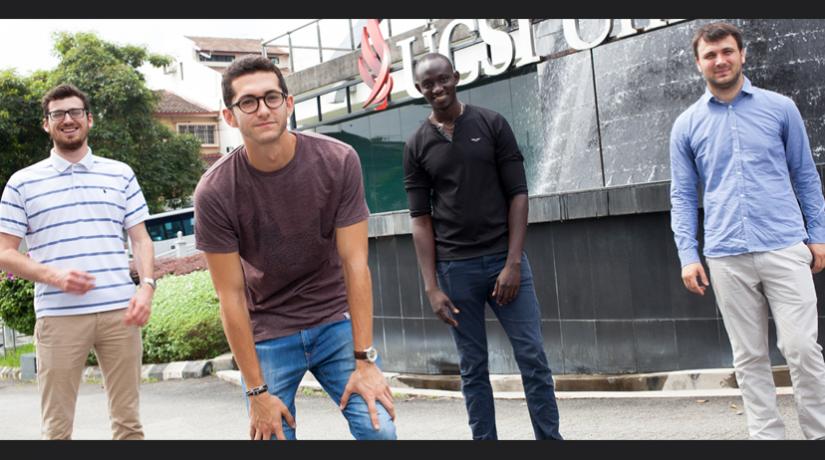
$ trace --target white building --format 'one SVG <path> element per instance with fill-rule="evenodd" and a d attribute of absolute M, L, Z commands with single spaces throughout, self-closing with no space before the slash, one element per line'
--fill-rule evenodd
<path fill-rule="evenodd" d="M 250 54 L 260 55 L 262 51 L 262 40 L 213 37 L 182 36 L 170 45 L 173 62 L 161 69 L 146 65 L 140 69 L 146 77 L 148 87 L 157 90 L 165 90 L 194 103 L 210 111 L 219 112 L 224 106 L 222 98 L 221 83 L 222 73 L 235 58 Z M 218 117 L 216 138 L 219 143 L 217 152 L 224 154 L 231 151 L 242 143 L 240 133 L 225 122 L 222 117 Z M 288 53 L 279 47 L 267 46 L 267 54 L 284 73 L 288 73 Z"/>

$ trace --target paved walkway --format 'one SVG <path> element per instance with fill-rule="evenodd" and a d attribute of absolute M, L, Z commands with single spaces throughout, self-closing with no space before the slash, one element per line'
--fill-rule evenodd
<path fill-rule="evenodd" d="M 740 396 L 734 394 L 712 396 L 670 391 L 646 392 L 610 392 L 603 394 L 580 392 L 562 392 L 558 394 L 562 434 L 569 439 L 745 439 L 747 434 Z M 247 439 L 248 420 L 240 387 L 211 376 L 199 379 L 173 380 L 142 384 L 141 409 L 145 432 L 149 439 Z M 470 439 L 464 403 L 455 391 L 444 395 L 396 395 L 397 430 L 400 439 Z M 0 381 L 0 439 L 39 439 L 39 395 L 35 384 Z M 296 399 L 298 439 L 351 439 L 346 422 L 330 399 L 324 394 L 305 387 Z M 83 383 L 81 387 L 75 424 L 75 439 L 106 439 L 110 437 L 105 394 L 100 384 Z M 526 403 L 520 399 L 501 399 L 496 402 L 499 439 L 533 439 Z M 802 439 L 791 395 L 783 394 L 778 397 L 781 412 L 786 422 L 789 439 Z"/>

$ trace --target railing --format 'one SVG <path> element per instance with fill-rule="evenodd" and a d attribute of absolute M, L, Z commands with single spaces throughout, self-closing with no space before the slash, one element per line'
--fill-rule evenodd
<path fill-rule="evenodd" d="M 289 69 L 290 73 L 314 66 L 346 53 L 356 50 L 360 44 L 360 31 L 366 23 L 366 19 L 315 19 L 299 27 L 271 39 L 262 42 L 262 54 L 267 57 L 267 47 L 276 47 L 285 48 L 289 54 Z M 382 19 L 381 24 L 381 30 L 385 38 L 389 38 L 393 36 L 431 23 L 434 19 Z"/>
<path fill-rule="evenodd" d="M 262 49 L 265 56 L 267 46 L 282 46 L 289 49 L 290 62 L 289 67 L 292 72 L 315 66 L 344 54 L 359 50 L 361 31 L 366 23 L 366 19 L 317 19 L 276 37 L 262 42 Z M 361 100 L 357 97 L 366 95 L 369 91 L 359 78 L 348 78 L 314 90 L 295 95 L 295 108 L 290 119 L 290 128 L 300 130 L 313 128 L 319 125 L 344 121 L 352 117 L 358 116 L 365 111 L 359 107 Z M 437 19 L 381 19 L 380 24 L 381 32 L 385 39 L 421 27 L 428 28 Z M 453 51 L 459 51 L 476 45 L 482 41 L 476 28 L 469 38 L 461 40 L 452 47 Z M 504 19 L 492 24 L 495 28 L 511 33 L 518 28 L 518 22 Z M 388 101 L 390 106 L 407 103 L 410 99 L 404 92 L 398 92 L 389 95 Z M 294 56 L 297 51 L 305 51 L 313 56 L 298 60 L 298 65 Z M 390 71 L 394 72 L 401 68 L 401 63 L 390 65 Z M 325 44 L 337 40 L 338 46 L 325 46 Z M 334 35 L 333 30 L 337 30 L 338 34 Z M 336 96 L 329 100 L 332 93 Z"/>
<path fill-rule="evenodd" d="M 0 317 L 0 339 L 2 339 L 2 343 L 0 345 L 4 358 L 8 356 L 9 350 L 15 350 L 16 352 L 18 338 L 22 337 L 22 334 L 20 334 L 16 331 L 7 326 L 4 321 Z M 11 344 L 11 347 L 8 345 Z"/>
<path fill-rule="evenodd" d="M 198 251 L 187 241 L 183 237 L 182 231 L 178 231 L 176 240 L 170 250 L 155 254 L 155 258 L 157 259 L 174 255 L 174 257 L 179 258 L 193 254 Z"/>

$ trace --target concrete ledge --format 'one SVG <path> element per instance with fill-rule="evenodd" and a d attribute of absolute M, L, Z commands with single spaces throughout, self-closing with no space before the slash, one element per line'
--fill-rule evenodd
<path fill-rule="evenodd" d="M 641 374 L 615 375 L 568 375 L 554 376 L 555 386 L 560 398 L 601 397 L 666 397 L 700 395 L 717 396 L 740 395 L 733 369 L 701 369 L 694 370 Z M 394 393 L 411 395 L 461 398 L 459 375 L 430 375 L 402 374 L 387 372 L 383 373 Z M 491 383 L 496 399 L 524 399 L 524 392 L 520 375 L 491 375 Z M 778 394 L 792 394 L 787 366 L 777 366 L 772 369 Z M 217 378 L 241 387 L 241 376 L 239 370 L 216 371 Z M 306 373 L 300 384 L 300 388 L 323 389 L 311 373 Z"/>
<path fill-rule="evenodd" d="M 588 190 L 562 192 L 553 194 L 529 196 L 528 223 L 557 222 L 569 220 L 670 211 L 669 180 L 650 183 L 635 184 Z M 411 223 L 408 209 L 370 214 L 369 220 L 369 238 L 411 234 Z"/>
<path fill-rule="evenodd" d="M 212 371 L 215 372 L 226 370 L 238 369 L 233 356 L 231 353 L 227 353 L 214 358 L 211 360 L 212 364 Z"/>
<path fill-rule="evenodd" d="M 672 391 L 695 390 L 739 389 L 733 369 L 699 369 L 691 370 L 640 374 L 608 375 L 554 375 L 555 390 L 564 392 L 577 391 Z M 387 376 L 391 386 L 454 391 L 460 391 L 460 377 L 456 375 L 447 376 L 437 375 L 395 374 L 391 377 Z M 491 375 L 491 384 L 495 392 L 524 392 L 520 375 Z M 775 366 L 772 371 L 776 387 L 786 387 L 791 386 L 788 366 Z"/>

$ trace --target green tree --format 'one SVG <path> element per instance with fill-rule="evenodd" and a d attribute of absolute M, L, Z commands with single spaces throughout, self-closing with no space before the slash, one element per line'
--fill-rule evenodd
<path fill-rule="evenodd" d="M 64 83 L 73 84 L 88 94 L 95 123 L 90 132 L 89 143 L 96 155 L 123 161 L 131 166 L 136 173 L 151 212 L 160 212 L 166 207 L 179 207 L 191 195 L 205 166 L 200 157 L 198 141 L 191 136 L 182 136 L 172 132 L 152 116 L 158 101 L 158 96 L 146 86 L 144 77 L 137 69 L 146 63 L 156 66 L 170 64 L 170 58 L 150 53 L 144 48 L 130 45 L 121 46 L 103 40 L 93 33 L 61 33 L 55 34 L 55 51 L 60 60 L 58 66 L 48 77 L 49 86 Z"/>
<path fill-rule="evenodd" d="M 38 103 L 42 93 L 36 90 L 45 85 L 47 75 L 42 72 L 26 77 L 17 76 L 13 70 L 0 71 L 0 184 L 5 184 L 14 172 L 46 157 L 49 151 L 49 138 L 42 128 L 43 117 Z"/>

